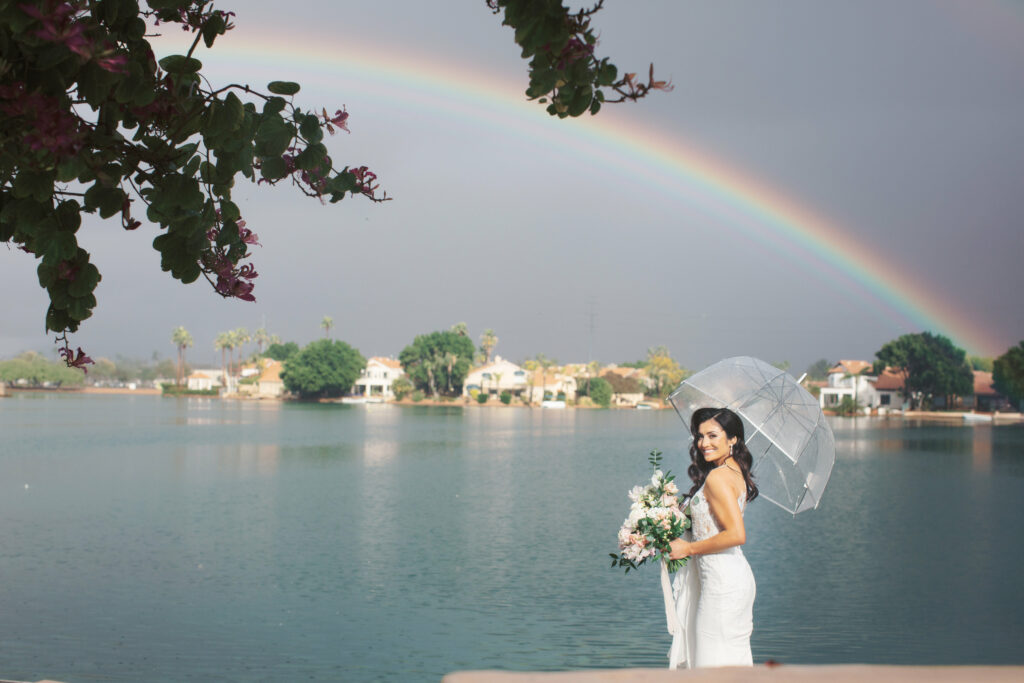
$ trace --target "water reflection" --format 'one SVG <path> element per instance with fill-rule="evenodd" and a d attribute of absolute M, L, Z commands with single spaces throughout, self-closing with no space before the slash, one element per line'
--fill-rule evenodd
<path fill-rule="evenodd" d="M 449 670 L 474 668 L 549 669 L 664 667 L 667 643 L 656 573 L 609 571 L 607 553 L 629 504 L 625 491 L 649 477 L 648 450 L 670 450 L 666 466 L 684 477 L 686 430 L 669 411 L 556 411 L 294 404 L 190 403 L 176 400 L 66 399 L 1 401 L 0 506 L 0 606 L 18 632 L 4 650 L 31 671 L 7 673 L 25 679 L 40 670 L 59 680 L 82 678 L 82 662 L 111 680 L 219 679 L 240 680 L 437 680 Z M 1024 428 L 920 425 L 861 418 L 835 422 L 840 454 L 819 510 L 794 517 L 761 500 L 749 507 L 747 553 L 758 581 L 753 647 L 756 662 L 771 657 L 787 663 L 1019 663 L 1024 596 L 1018 579 L 1024 519 Z M 191 428 L 188 417 L 213 420 Z"/>
<path fill-rule="evenodd" d="M 992 463 L 992 426 L 988 425 L 978 425 L 973 427 L 972 452 L 972 466 L 975 472 L 987 472 L 991 469 Z"/>
<path fill-rule="evenodd" d="M 228 475 L 234 478 L 251 476 L 262 477 L 271 477 L 276 474 L 280 463 L 281 449 L 277 444 L 262 444 L 240 443 L 238 444 L 199 445 L 175 449 L 173 460 L 176 470 L 183 478 L 204 481 Z"/>

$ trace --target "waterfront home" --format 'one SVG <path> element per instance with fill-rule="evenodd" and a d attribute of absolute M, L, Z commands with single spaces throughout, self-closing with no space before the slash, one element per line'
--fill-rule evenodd
<path fill-rule="evenodd" d="M 905 379 L 902 373 L 898 373 L 887 368 L 870 383 L 878 400 L 868 405 L 883 411 L 902 408 L 904 403 L 903 393 L 905 385 Z"/>
<path fill-rule="evenodd" d="M 601 377 L 610 384 L 612 388 L 611 405 L 626 407 L 636 407 L 644 398 L 644 385 L 639 377 L 640 370 L 635 368 L 612 367 L 602 372 Z"/>
<path fill-rule="evenodd" d="M 371 357 L 367 362 L 366 367 L 361 371 L 361 375 L 352 388 L 352 394 L 369 398 L 394 399 L 392 384 L 394 380 L 404 374 L 402 367 L 398 360 L 386 357 Z"/>
<path fill-rule="evenodd" d="M 186 381 L 188 390 L 195 391 L 207 391 L 221 386 L 222 374 L 221 370 L 217 369 L 196 369 L 188 376 Z"/>
<path fill-rule="evenodd" d="M 973 396 L 964 398 L 963 407 L 983 412 L 1004 411 L 1012 410 L 1012 406 L 1007 398 L 995 390 L 993 383 L 993 373 L 975 370 L 973 374 Z"/>
<path fill-rule="evenodd" d="M 283 362 L 271 359 L 262 359 L 262 371 L 255 384 L 255 391 L 254 395 L 261 398 L 280 398 L 285 392 L 284 384 L 281 376 L 281 372 L 283 368 Z"/>
<path fill-rule="evenodd" d="M 615 365 L 613 364 L 602 369 L 599 374 L 607 380 L 607 375 L 611 373 L 620 378 L 634 381 L 640 385 L 640 391 L 650 390 L 654 389 L 654 382 L 647 372 L 645 368 L 635 368 Z"/>
<path fill-rule="evenodd" d="M 464 396 L 469 396 L 473 390 L 493 395 L 500 395 L 503 391 L 507 391 L 514 396 L 523 396 L 528 389 L 528 379 L 529 373 L 520 366 L 505 359 L 496 355 L 493 361 L 471 370 L 465 379 L 462 392 Z"/>
<path fill-rule="evenodd" d="M 861 360 L 842 360 L 829 370 L 826 386 L 821 387 L 819 395 L 819 404 L 824 409 L 836 409 L 845 397 L 853 399 L 859 407 L 884 411 L 902 407 L 901 391 L 904 385 L 904 377 L 887 369 L 879 375 L 874 375 L 872 362 Z"/>
<path fill-rule="evenodd" d="M 527 399 L 532 403 L 540 403 L 549 399 L 575 401 L 577 392 L 577 381 L 573 375 L 558 367 L 550 367 L 546 372 L 541 369 L 533 370 L 531 386 L 527 390 Z"/>

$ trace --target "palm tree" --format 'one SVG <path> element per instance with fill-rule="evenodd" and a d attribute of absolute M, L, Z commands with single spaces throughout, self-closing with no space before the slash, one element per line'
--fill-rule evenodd
<path fill-rule="evenodd" d="M 436 372 L 444 368 L 445 360 L 443 356 L 440 352 L 434 351 L 431 357 L 422 361 L 428 376 L 428 384 L 432 398 L 437 399 L 438 393 L 436 383 Z"/>
<path fill-rule="evenodd" d="M 271 340 L 271 336 L 263 326 L 253 333 L 253 340 L 257 345 L 257 351 L 258 355 L 262 355 L 264 345 L 272 343 Z"/>
<path fill-rule="evenodd" d="M 234 349 L 238 346 L 235 331 L 230 330 L 223 333 L 224 337 L 224 343 L 228 353 L 227 377 L 230 379 L 234 364 Z"/>
<path fill-rule="evenodd" d="M 494 381 L 496 387 L 496 391 L 499 395 L 501 392 L 501 388 L 500 381 L 503 374 L 504 373 L 498 372 L 493 373 Z"/>
<path fill-rule="evenodd" d="M 537 365 L 542 369 L 542 402 L 544 399 L 544 393 L 546 385 L 546 374 L 549 369 L 557 364 L 557 361 L 539 352 L 536 357 Z"/>
<path fill-rule="evenodd" d="M 330 330 L 333 326 L 333 319 L 329 316 L 325 315 L 322 320 L 320 324 L 321 328 L 323 328 L 325 333 L 325 338 L 330 336 L 329 335 Z"/>
<path fill-rule="evenodd" d="M 481 347 L 485 354 L 487 363 L 491 362 L 491 353 L 499 341 L 497 336 L 491 328 L 485 330 L 481 337 Z"/>
<path fill-rule="evenodd" d="M 186 348 L 193 346 L 193 339 L 191 335 L 183 326 L 178 326 L 172 333 L 171 341 L 176 345 L 178 352 L 178 360 L 176 376 L 176 382 L 179 387 L 183 384 L 184 363 L 184 352 Z"/>
<path fill-rule="evenodd" d="M 232 348 L 231 332 L 221 332 L 216 335 L 214 342 L 214 349 L 221 351 L 222 359 L 222 375 L 221 379 L 222 385 L 226 387 L 227 383 L 227 373 L 225 365 L 225 356 L 228 349 Z"/>
<path fill-rule="evenodd" d="M 234 330 L 234 334 L 236 335 L 236 340 L 239 350 L 243 345 L 252 341 L 252 337 L 248 330 L 242 326 Z M 239 357 L 241 360 L 241 352 Z"/>
<path fill-rule="evenodd" d="M 453 367 L 459 357 L 453 352 L 447 352 L 444 357 L 445 359 L 447 374 L 447 389 L 449 397 L 453 393 L 452 384 Z"/>
<path fill-rule="evenodd" d="M 533 393 L 535 381 L 535 370 L 539 367 L 538 362 L 532 359 L 528 359 L 522 363 L 524 369 L 528 372 L 529 402 L 533 404 Z"/>

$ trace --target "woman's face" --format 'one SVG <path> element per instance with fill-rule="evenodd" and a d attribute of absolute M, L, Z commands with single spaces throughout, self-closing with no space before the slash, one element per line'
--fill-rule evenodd
<path fill-rule="evenodd" d="M 713 464 L 722 464 L 730 455 L 730 447 L 737 442 L 737 437 L 728 438 L 724 430 L 715 419 L 709 419 L 701 424 L 698 429 L 697 448 L 701 450 L 706 461 Z"/>

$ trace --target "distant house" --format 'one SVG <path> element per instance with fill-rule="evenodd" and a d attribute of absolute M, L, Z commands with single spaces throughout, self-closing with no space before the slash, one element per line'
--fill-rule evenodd
<path fill-rule="evenodd" d="M 964 407 L 983 412 L 1004 411 L 1012 410 L 1012 406 L 1007 398 L 995 390 L 993 383 L 993 373 L 975 370 L 973 374 L 973 397 L 964 397 Z"/>
<path fill-rule="evenodd" d="M 608 369 L 600 376 L 611 384 L 612 392 L 611 402 L 613 405 L 634 407 L 644 399 L 644 385 L 637 376 L 638 370 L 631 368 L 622 368 L 616 367 Z"/>
<path fill-rule="evenodd" d="M 905 379 L 903 375 L 886 368 L 871 384 L 877 397 L 877 402 L 869 403 L 872 407 L 883 408 L 901 408 L 904 402 L 903 393 L 905 385 Z"/>
<path fill-rule="evenodd" d="M 188 376 L 186 381 L 188 389 L 194 391 L 207 391 L 221 386 L 221 378 L 222 372 L 218 369 L 197 369 Z"/>
<path fill-rule="evenodd" d="M 527 388 L 527 400 L 538 404 L 545 400 L 559 400 L 561 394 L 565 400 L 575 401 L 577 392 L 577 382 L 575 377 L 558 367 L 552 367 L 545 371 L 539 369 L 532 372 L 532 388 Z"/>
<path fill-rule="evenodd" d="M 522 396 L 528 389 L 528 379 L 529 373 L 520 366 L 496 355 L 493 361 L 470 371 L 463 384 L 463 395 L 469 395 L 474 390 L 492 395 L 500 395 L 502 391 L 507 391 L 514 396 Z"/>
<path fill-rule="evenodd" d="M 885 410 L 902 407 L 903 376 L 888 369 L 876 376 L 873 372 L 873 365 L 870 361 L 856 360 L 840 360 L 829 372 L 826 385 L 820 388 L 819 403 L 823 409 L 836 409 L 846 396 L 855 401 L 859 407 L 864 408 Z"/>
<path fill-rule="evenodd" d="M 256 382 L 255 387 L 255 395 L 262 398 L 280 398 L 285 393 L 285 389 L 281 374 L 283 367 L 283 362 L 271 359 L 264 359 L 262 372 Z"/>
<path fill-rule="evenodd" d="M 654 388 L 654 382 L 645 369 L 614 365 L 610 365 L 602 369 L 599 374 L 606 379 L 609 372 L 619 377 L 637 382 L 641 387 L 640 391 L 649 390 Z"/>
<path fill-rule="evenodd" d="M 394 395 L 392 384 L 395 379 L 404 374 L 401 364 L 396 359 L 384 357 L 371 357 L 367 362 L 366 366 L 361 372 L 361 376 L 355 383 L 352 390 L 354 395 L 370 398 L 393 399 Z"/>

